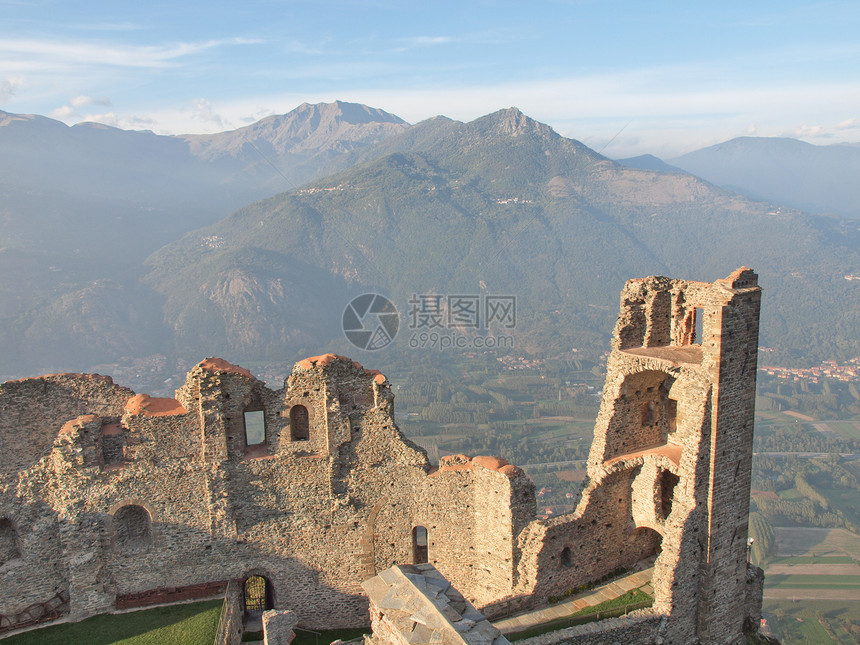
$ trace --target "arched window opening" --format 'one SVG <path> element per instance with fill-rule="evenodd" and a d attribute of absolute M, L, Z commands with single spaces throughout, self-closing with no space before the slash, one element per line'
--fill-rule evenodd
<path fill-rule="evenodd" d="M 566 546 L 562 549 L 560 556 L 560 564 L 564 567 L 570 568 L 573 564 L 572 553 L 570 547 Z"/>
<path fill-rule="evenodd" d="M 290 425 L 291 439 L 294 441 L 305 441 L 309 440 L 309 414 L 307 408 L 303 405 L 293 405 L 290 411 Z"/>
<path fill-rule="evenodd" d="M 630 541 L 635 545 L 641 559 L 649 558 L 662 553 L 662 541 L 663 537 L 659 532 L 647 527 L 638 527 L 630 536 Z"/>
<path fill-rule="evenodd" d="M 679 481 L 679 477 L 672 472 L 664 470 L 660 474 L 658 478 L 658 490 L 659 494 L 658 503 L 658 514 L 664 521 L 671 513 L 675 489 Z"/>
<path fill-rule="evenodd" d="M 257 445 L 265 443 L 266 439 L 265 414 L 263 410 L 245 410 L 244 415 L 245 441 L 247 446 Z"/>
<path fill-rule="evenodd" d="M 428 533 L 426 527 L 422 526 L 417 526 L 413 528 L 412 535 L 413 559 L 413 564 L 420 564 L 428 562 Z"/>
<path fill-rule="evenodd" d="M 605 458 L 609 459 L 614 457 L 665 444 L 668 438 L 668 417 L 667 400 L 676 378 L 663 370 L 646 370 L 626 376 L 620 390 L 620 394 L 607 433 Z"/>
<path fill-rule="evenodd" d="M 264 577 L 259 575 L 252 575 L 244 582 L 244 604 L 246 614 L 254 616 L 261 616 L 264 611 L 273 608 L 273 601 L 270 582 Z"/>
<path fill-rule="evenodd" d="M 14 523 L 8 518 L 2 518 L 0 521 L 0 566 L 21 556 L 18 543 L 18 535 Z"/>
<path fill-rule="evenodd" d="M 152 531 L 150 515 L 146 509 L 138 505 L 128 505 L 119 509 L 113 516 L 114 532 L 115 547 L 121 552 L 130 553 L 146 550 L 152 545 Z"/>

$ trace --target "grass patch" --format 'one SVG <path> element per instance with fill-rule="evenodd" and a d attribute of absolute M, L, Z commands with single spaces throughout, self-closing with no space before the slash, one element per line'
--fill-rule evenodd
<path fill-rule="evenodd" d="M 780 499 L 791 500 L 802 500 L 806 497 L 795 488 L 785 490 L 779 491 L 777 494 Z"/>
<path fill-rule="evenodd" d="M 852 524 L 856 525 L 860 524 L 860 500 L 858 500 L 858 492 L 856 489 L 834 488 L 829 488 L 821 487 L 820 491 L 827 499 L 831 506 L 831 510 L 835 509 L 842 512 L 845 516 Z"/>
<path fill-rule="evenodd" d="M 370 634 L 370 627 L 366 628 L 360 628 L 333 630 L 311 631 L 303 630 L 299 628 L 294 629 L 296 636 L 291 645 L 328 645 L 337 639 L 347 641 L 361 637 L 364 634 Z"/>
<path fill-rule="evenodd" d="M 840 420 L 828 421 L 827 425 L 842 437 L 849 440 L 856 440 L 860 439 L 860 428 L 856 421 Z"/>
<path fill-rule="evenodd" d="M 545 623 L 523 631 L 511 633 L 504 635 L 512 642 L 548 633 L 569 627 L 619 615 L 623 615 L 626 606 L 640 603 L 653 602 L 653 598 L 639 589 L 634 589 L 618 597 L 593 606 L 585 607 L 565 617 Z M 599 612 L 601 613 L 600 617 L 595 616 Z M 605 611 L 606 615 L 602 615 Z"/>
<path fill-rule="evenodd" d="M 763 611 L 771 631 L 783 643 L 819 645 L 852 645 L 860 641 L 860 605 L 856 601 L 820 600 L 793 601 L 789 600 L 765 600 Z"/>
<path fill-rule="evenodd" d="M 9 637 L 3 641 L 3 645 L 101 645 L 211 645 L 215 637 L 223 601 L 219 599 L 201 602 L 176 605 L 120 614 L 108 614 L 97 616 L 75 623 L 67 623 L 34 630 Z"/>

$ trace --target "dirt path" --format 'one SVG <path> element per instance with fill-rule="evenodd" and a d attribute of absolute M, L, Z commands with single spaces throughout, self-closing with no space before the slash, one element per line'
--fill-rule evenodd
<path fill-rule="evenodd" d="M 860 589 L 856 590 L 844 589 L 766 589 L 764 592 L 764 599 L 771 600 L 838 600 L 842 601 L 847 600 L 851 601 L 856 600 L 860 600 Z"/>
<path fill-rule="evenodd" d="M 765 576 L 774 575 L 860 575 L 860 565 L 854 564 L 778 564 L 767 567 Z"/>
<path fill-rule="evenodd" d="M 839 439 L 840 435 L 835 431 L 831 427 L 824 423 L 813 423 L 812 425 L 823 435 L 829 438 L 834 439 Z"/>

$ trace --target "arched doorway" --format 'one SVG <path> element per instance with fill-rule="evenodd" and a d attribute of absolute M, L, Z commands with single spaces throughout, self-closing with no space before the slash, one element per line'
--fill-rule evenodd
<path fill-rule="evenodd" d="M 261 617 L 263 612 L 273 608 L 273 602 L 271 586 L 270 582 L 264 577 L 260 575 L 252 575 L 245 580 L 243 588 L 243 594 L 245 613 L 246 617 Z"/>

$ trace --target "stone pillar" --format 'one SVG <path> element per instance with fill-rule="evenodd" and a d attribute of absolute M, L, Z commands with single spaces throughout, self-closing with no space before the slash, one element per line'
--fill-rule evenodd
<path fill-rule="evenodd" d="M 713 300 L 723 300 L 718 314 L 704 333 L 706 342 L 711 335 L 719 357 L 711 367 L 714 384 L 714 394 L 709 453 L 711 470 L 707 502 L 708 532 L 699 611 L 699 638 L 706 643 L 731 643 L 741 637 L 746 609 L 747 565 L 746 561 L 759 323 L 761 290 L 755 273 L 748 269 L 740 269 L 725 279 L 713 284 Z"/>
<path fill-rule="evenodd" d="M 264 645 L 289 645 L 295 637 L 294 628 L 298 622 L 298 618 L 294 612 L 287 610 L 267 610 L 263 614 Z"/>

